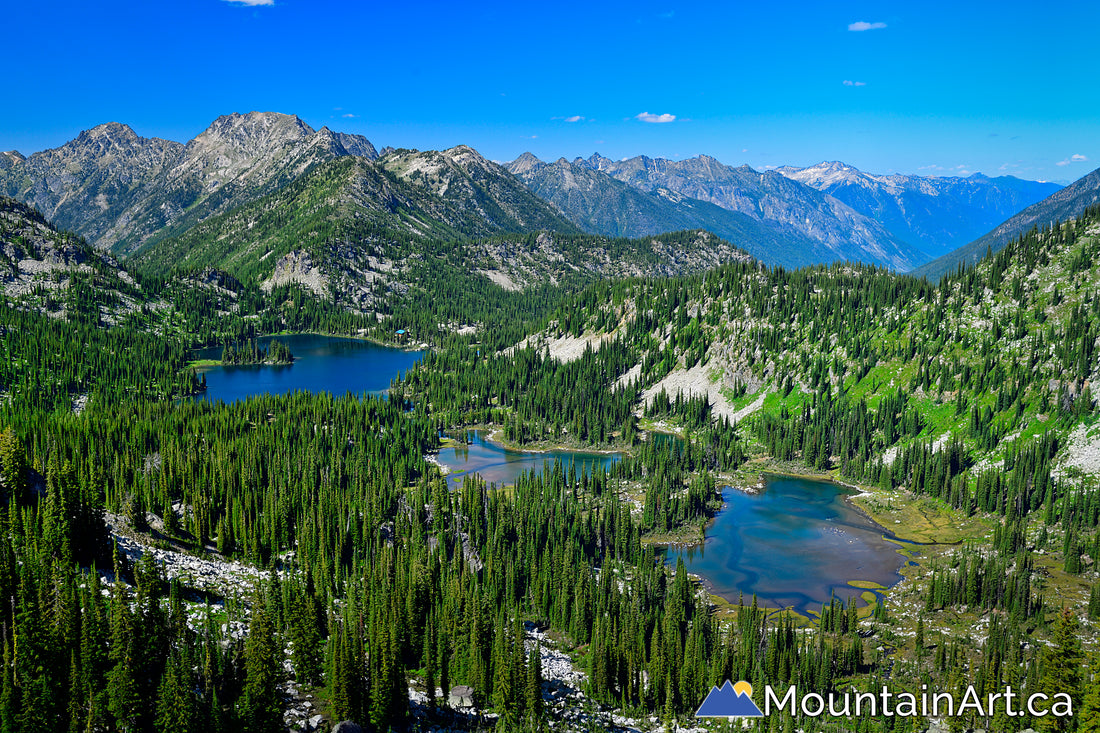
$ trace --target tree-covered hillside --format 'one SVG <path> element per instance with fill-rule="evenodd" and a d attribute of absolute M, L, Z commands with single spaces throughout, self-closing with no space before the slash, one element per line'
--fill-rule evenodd
<path fill-rule="evenodd" d="M 231 273 L 208 268 L 134 278 L 135 307 L 118 320 L 80 316 L 100 312 L 77 300 L 63 317 L 28 300 L 0 303 L 0 489 L 7 508 L 0 516 L 0 639 L 0 728 L 7 730 L 217 731 L 305 729 L 309 711 L 326 724 L 350 718 L 374 730 L 471 729 L 576 731 L 626 725 L 654 730 L 688 721 L 711 686 L 733 678 L 823 694 L 848 690 L 1003 689 L 1073 694 L 1080 728 L 1099 720 L 1100 681 L 1083 663 L 1097 656 L 1095 626 L 1100 607 L 1095 381 L 1100 317 L 1100 211 L 1029 235 L 940 285 L 858 265 L 772 270 L 705 234 L 690 232 L 638 241 L 536 232 L 475 237 L 458 245 L 409 236 L 409 264 L 368 317 L 338 296 L 320 297 L 298 283 L 261 288 L 260 264 Z M 679 566 L 668 567 L 654 542 L 697 540 L 720 505 L 721 483 L 752 484 L 766 469 L 812 471 L 861 486 L 861 506 L 911 544 L 903 582 L 891 589 L 856 587 L 809 616 L 715 600 Z M 226 404 L 186 399 L 202 383 L 188 367 L 186 346 L 277 329 L 380 332 L 407 324 L 435 347 L 384 400 L 301 393 Z M 467 475 L 455 489 L 428 459 L 448 431 L 488 425 L 510 443 L 619 448 L 623 459 L 589 475 L 558 465 L 500 488 Z M 782 712 L 764 722 L 767 730 L 892 731 L 924 723 L 880 716 L 819 719 Z M 1066 724 L 1063 718 L 1007 715 L 1002 705 L 955 723 L 999 732 Z M 274 249 L 278 211 L 256 204 L 254 226 Z M 478 710 L 453 709 L 445 694 L 455 684 L 472 687 Z M 32 211 L 20 210 L 19 232 L 46 226 Z M 322 212 L 331 203 L 299 193 L 300 210 Z M 383 175 L 369 179 L 400 194 L 406 184 Z M 327 170 L 355 171 L 363 163 L 336 161 Z M 658 439 L 657 426 L 678 431 L 680 439 Z M 222 222 L 245 222 L 244 208 Z"/>

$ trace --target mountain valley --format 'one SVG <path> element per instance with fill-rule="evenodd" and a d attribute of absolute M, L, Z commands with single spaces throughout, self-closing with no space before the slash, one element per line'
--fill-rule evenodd
<path fill-rule="evenodd" d="M 141 137 L 122 124 L 99 125 L 53 151 L 0 155 L 0 489 L 0 592 L 6 674 L 0 675 L 0 728 L 7 730 L 317 730 L 352 720 L 369 730 L 633 731 L 741 729 L 738 723 L 695 717 L 708 691 L 728 679 L 827 696 L 849 691 L 1014 690 L 1072 697 L 1074 718 L 1008 713 L 1003 703 L 954 716 L 812 715 L 801 709 L 772 711 L 761 731 L 1089 730 L 1100 714 L 1100 416 L 1094 391 L 1100 375 L 1100 183 L 1095 172 L 1064 188 L 1009 178 L 874 176 L 839 163 L 759 172 L 708 158 L 518 159 L 498 165 L 468 145 L 426 151 L 385 147 L 280 113 L 224 115 L 187 144 Z M 796 475 L 806 497 L 824 480 L 886 559 L 874 573 L 854 562 L 855 529 L 820 508 L 762 501 L 754 518 L 811 513 L 837 554 L 820 560 L 845 576 L 813 598 L 795 582 L 775 608 L 750 593 L 723 597 L 669 548 L 729 559 L 735 580 L 781 572 L 748 559 L 716 516 L 770 492 L 781 475 Z M 478 451 L 531 467 L 498 486 L 457 461 Z M 337 357 L 366 339 L 402 356 L 399 372 Z M 246 364 L 232 354 L 287 353 L 287 339 L 321 343 L 313 354 Z M 269 387 L 307 363 L 317 381 L 307 389 Z M 215 393 L 215 377 L 256 384 L 230 400 Z M 808 551 L 776 528 L 784 557 Z"/>

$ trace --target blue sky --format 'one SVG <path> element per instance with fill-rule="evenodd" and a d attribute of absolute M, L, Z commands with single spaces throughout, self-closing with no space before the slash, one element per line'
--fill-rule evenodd
<path fill-rule="evenodd" d="M 56 146 L 100 122 L 124 121 L 142 135 L 187 141 L 221 114 L 259 110 L 296 113 L 313 126 L 364 134 L 378 146 L 441 148 L 465 142 L 492 159 L 510 160 L 527 149 L 542 158 L 646 155 L 679 159 L 705 153 L 731 164 L 758 167 L 842 160 L 867 171 L 946 175 L 974 172 L 1070 182 L 1100 165 L 1100 84 L 1096 80 L 1095 28 L 1100 27 L 1100 2 L 912 2 L 692 3 L 668 1 L 527 3 L 331 2 L 324 0 L 205 0 L 142 2 L 59 2 L 9 3 L 5 11 L 5 91 L 0 111 L 0 149 L 30 152 Z"/>

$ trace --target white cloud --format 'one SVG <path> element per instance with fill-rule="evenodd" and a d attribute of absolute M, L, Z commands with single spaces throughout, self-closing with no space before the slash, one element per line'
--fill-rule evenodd
<path fill-rule="evenodd" d="M 247 6 L 274 6 L 274 0 L 223 0 L 227 2 L 241 4 Z"/>
<path fill-rule="evenodd" d="M 885 29 L 888 25 L 883 22 L 877 22 L 857 21 L 848 25 L 848 31 L 859 32 L 880 29 Z"/>
<path fill-rule="evenodd" d="M 1080 154 L 1074 154 L 1068 158 L 1063 160 L 1056 163 L 1057 166 L 1064 166 L 1068 165 L 1072 163 L 1081 162 L 1085 162 L 1089 159 L 1084 155 Z"/>
<path fill-rule="evenodd" d="M 843 83 L 845 86 L 854 87 L 861 87 L 866 86 L 866 82 L 849 80 L 844 80 Z"/>
<path fill-rule="evenodd" d="M 578 115 L 574 115 L 569 117 L 564 118 L 565 122 L 573 123 L 583 121 L 585 120 L 585 117 Z"/>
<path fill-rule="evenodd" d="M 649 123 L 667 123 L 675 121 L 677 119 L 675 115 L 666 113 L 662 114 L 655 114 L 647 112 L 643 112 L 635 116 L 635 119 Z"/>
<path fill-rule="evenodd" d="M 346 113 L 342 115 L 342 117 L 348 119 L 356 118 L 359 116 L 351 113 Z"/>

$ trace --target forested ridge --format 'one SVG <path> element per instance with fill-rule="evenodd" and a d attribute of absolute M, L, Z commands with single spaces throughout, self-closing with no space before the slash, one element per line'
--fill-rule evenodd
<path fill-rule="evenodd" d="M 1090 728 L 1100 714 L 1100 682 L 1084 663 L 1093 656 L 1100 511 L 1094 475 L 1063 460 L 1073 433 L 1096 422 L 1091 386 L 1097 362 L 1099 212 L 1030 235 L 938 286 L 853 264 L 788 271 L 743 259 L 694 276 L 577 282 L 510 293 L 463 269 L 440 244 L 419 270 L 440 283 L 436 295 L 393 298 L 385 325 L 292 283 L 266 290 L 218 271 L 132 277 L 128 313 L 105 320 L 95 298 L 74 301 L 61 317 L 29 292 L 0 306 L 0 490 L 0 595 L 13 601 L 0 606 L 0 730 L 283 730 L 294 690 L 309 691 L 327 720 L 353 719 L 378 731 L 452 724 L 512 731 L 611 726 L 610 711 L 661 724 L 690 718 L 711 686 L 728 679 L 821 692 L 882 687 L 999 690 L 1004 686 L 1075 694 L 1075 719 L 998 717 L 961 723 L 997 730 Z M 720 507 L 719 481 L 763 461 L 794 461 L 874 489 L 879 502 L 926 502 L 990 528 L 923 562 L 924 571 L 899 592 L 835 599 L 810 620 L 759 608 L 754 598 L 719 611 L 680 565 L 669 569 L 648 537 L 699 526 Z M 185 399 L 202 385 L 187 365 L 192 344 L 242 344 L 262 333 L 310 329 L 392 336 L 402 326 L 436 346 L 384 400 L 300 393 L 227 404 Z M 455 491 L 424 457 L 439 447 L 440 430 L 494 425 L 508 442 L 613 447 L 628 453 L 605 472 L 576 475 L 561 465 L 502 489 L 468 476 Z M 221 598 L 157 566 L 152 548 L 252 568 L 257 581 Z M 566 652 L 585 675 L 590 711 L 568 722 L 542 674 L 534 631 Z M 519 342 L 536 328 L 551 337 L 606 333 L 612 338 L 570 360 Z M 666 377 L 703 366 L 721 382 L 721 400 L 666 388 Z M 824 730 L 923 730 L 915 720 L 867 717 L 814 724 Z M 446 691 L 459 683 L 473 687 L 479 707 L 499 717 L 478 719 L 447 711 Z M 760 723 L 761 730 L 792 730 L 809 722 L 783 713 Z M 680 430 L 684 440 L 658 441 L 650 429 L 657 420 Z M 729 415 L 763 395 L 762 404 L 736 425 Z M 111 538 L 149 549 L 135 562 Z M 411 705 L 410 686 L 427 697 Z"/>

